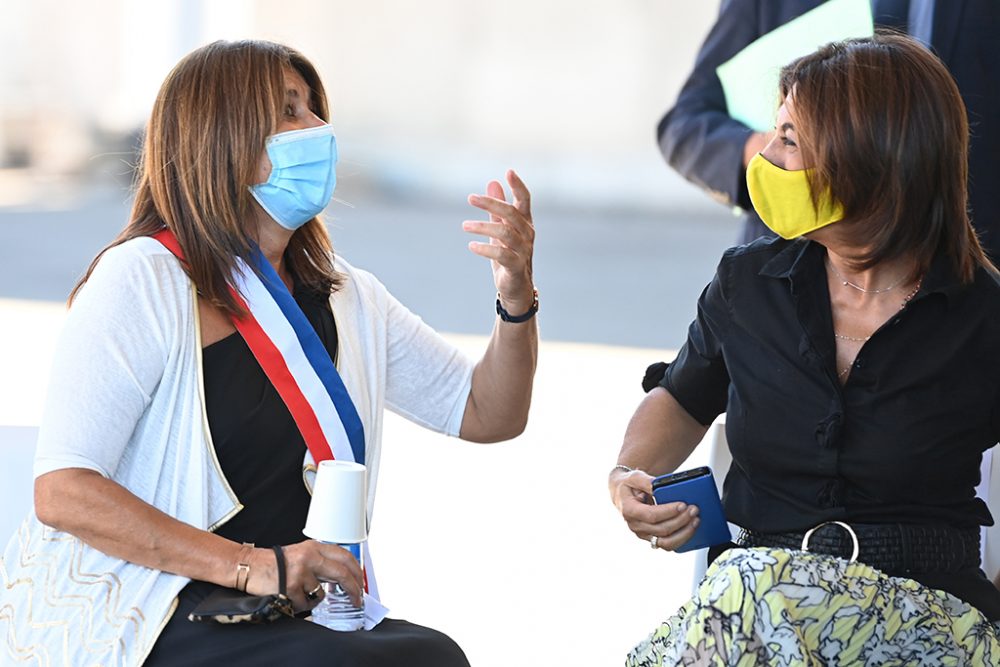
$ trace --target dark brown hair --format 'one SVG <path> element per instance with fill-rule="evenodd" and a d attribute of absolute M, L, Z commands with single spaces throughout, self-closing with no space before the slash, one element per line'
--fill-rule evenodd
<path fill-rule="evenodd" d="M 237 257 L 248 259 L 252 248 L 252 231 L 245 222 L 252 217 L 252 197 L 247 187 L 254 183 L 267 137 L 276 131 L 285 99 L 284 71 L 290 67 L 299 73 L 311 90 L 309 107 L 326 122 L 329 117 L 326 95 L 315 68 L 302 55 L 287 46 L 265 41 L 218 41 L 191 52 L 176 65 L 161 86 L 144 135 L 131 214 L 125 229 L 96 257 L 69 297 L 71 303 L 106 250 L 128 240 L 153 234 L 166 227 L 175 234 L 186 259 L 186 270 L 203 299 L 232 314 L 242 314 L 229 289 Z M 331 244 L 324 224 L 315 217 L 293 234 L 284 256 L 296 278 L 308 288 L 328 292 L 339 286 L 341 277 L 334 270 Z"/>
<path fill-rule="evenodd" d="M 828 192 L 843 205 L 845 232 L 858 239 L 858 246 L 868 248 L 857 260 L 859 268 L 869 268 L 882 261 L 912 256 L 918 273 L 925 273 L 937 252 L 945 256 L 962 282 L 970 282 L 978 265 L 996 271 L 984 253 L 967 215 L 968 121 L 959 90 L 943 63 L 915 40 L 899 34 L 881 32 L 870 38 L 833 43 L 784 67 L 781 77 L 782 98 L 790 94 L 799 123 L 796 127 L 804 162 L 811 167 L 810 184 L 815 203 L 819 193 Z"/>

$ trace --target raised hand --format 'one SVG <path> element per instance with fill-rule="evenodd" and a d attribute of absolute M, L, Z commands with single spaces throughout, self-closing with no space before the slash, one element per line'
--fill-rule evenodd
<path fill-rule="evenodd" d="M 533 301 L 532 261 L 535 233 L 530 208 L 530 194 L 522 179 L 512 170 L 507 170 L 506 178 L 511 190 L 513 202 L 507 203 L 502 185 L 497 181 L 489 181 L 485 195 L 470 195 L 468 200 L 470 204 L 489 213 L 489 221 L 468 220 L 463 222 L 463 229 L 468 232 L 489 237 L 489 242 L 470 241 L 469 248 L 471 252 L 490 259 L 496 287 L 503 307 L 513 315 L 523 314 L 531 308 Z"/>

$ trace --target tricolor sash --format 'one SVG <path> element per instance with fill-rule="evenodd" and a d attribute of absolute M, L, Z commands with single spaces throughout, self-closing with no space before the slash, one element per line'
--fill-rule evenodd
<path fill-rule="evenodd" d="M 236 287 L 229 287 L 235 301 L 247 311 L 245 316 L 232 318 L 233 323 L 286 406 L 301 434 L 315 464 L 332 459 L 365 463 L 364 429 L 356 408 L 326 348 L 285 285 L 258 247 L 254 246 L 250 265 L 238 258 L 234 280 Z M 166 229 L 152 236 L 184 263 L 184 255 L 174 234 Z M 378 593 L 368 548 L 365 541 L 364 575 L 366 592 L 377 599 Z"/>

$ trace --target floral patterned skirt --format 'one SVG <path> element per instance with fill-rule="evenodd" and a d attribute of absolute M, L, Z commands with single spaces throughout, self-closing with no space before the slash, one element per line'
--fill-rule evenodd
<path fill-rule="evenodd" d="M 625 663 L 630 667 L 689 665 L 734 666 L 768 665 L 785 667 L 867 665 L 1000 665 L 1000 624 L 988 621 L 978 610 L 945 591 L 931 589 L 907 578 L 890 577 L 867 565 L 829 556 L 781 549 L 728 549 L 710 566 L 694 597 L 629 654 Z"/>

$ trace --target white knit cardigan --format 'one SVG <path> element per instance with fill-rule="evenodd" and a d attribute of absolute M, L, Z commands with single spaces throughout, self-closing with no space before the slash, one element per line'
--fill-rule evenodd
<path fill-rule="evenodd" d="M 37 450 L 35 477 L 63 468 L 89 468 L 117 482 L 143 500 L 177 519 L 202 529 L 215 530 L 243 509 L 218 466 L 205 413 L 199 324 L 193 285 L 173 255 L 154 239 L 141 237 L 107 251 L 71 307 L 57 348 Z M 31 512 L 8 544 L 0 564 L 0 642 L 0 662 L 34 660 L 43 665 L 141 665 L 172 612 L 177 594 L 189 580 L 106 555 L 66 533 L 44 526 Z M 372 512 L 379 466 L 383 407 L 389 408 L 426 427 L 455 436 L 459 432 L 475 366 L 391 296 L 373 276 L 337 259 L 336 268 L 346 276 L 345 285 L 330 298 L 338 332 L 338 368 L 364 425 L 369 485 L 368 512 Z"/>

